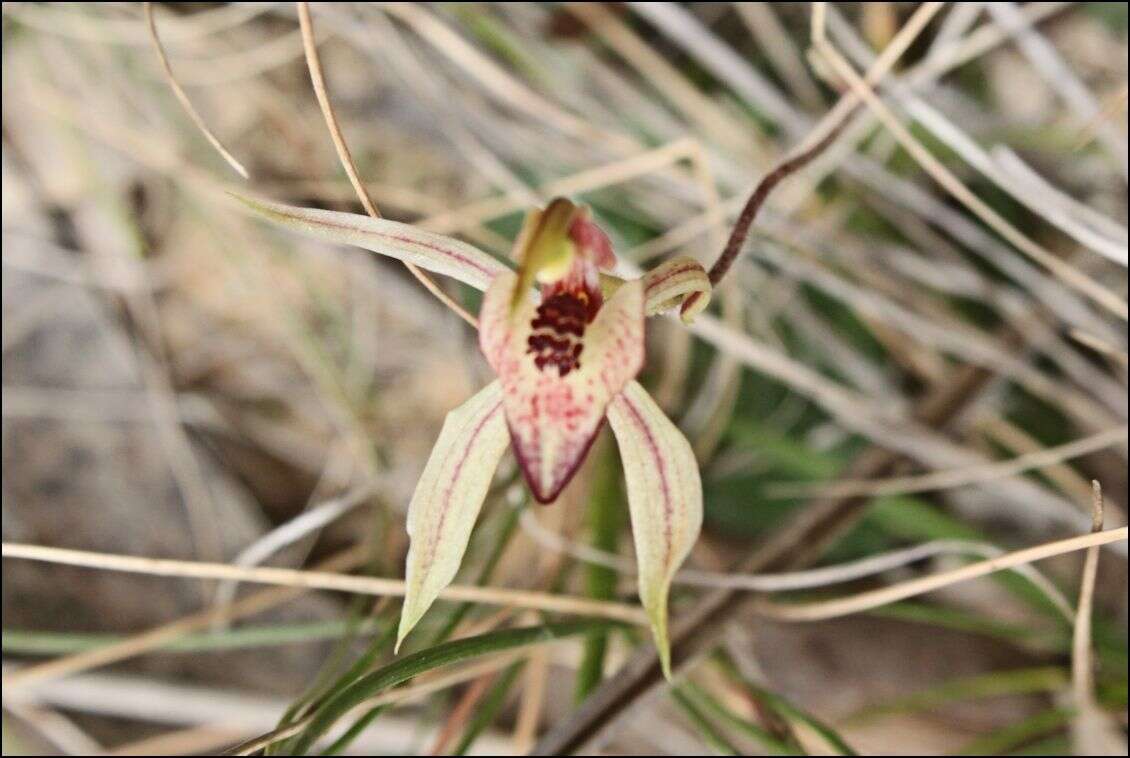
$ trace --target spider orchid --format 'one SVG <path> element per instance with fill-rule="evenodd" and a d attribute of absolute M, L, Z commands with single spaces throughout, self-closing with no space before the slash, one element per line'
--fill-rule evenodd
<path fill-rule="evenodd" d="M 606 417 L 619 444 L 624 469 L 638 568 L 639 596 L 650 621 L 665 673 L 669 673 L 667 598 L 671 579 L 697 539 L 702 519 L 702 489 L 697 463 L 687 440 L 635 379 L 644 362 L 644 319 L 682 304 L 684 322 L 707 306 L 711 285 L 703 268 L 691 258 L 675 258 L 635 280 L 626 281 L 610 274 L 616 262 L 609 239 L 592 220 L 589 210 L 560 197 L 529 213 L 513 248 L 517 271 L 464 242 L 392 221 L 240 198 L 249 207 L 279 224 L 329 241 L 355 245 L 450 276 L 485 292 L 480 314 L 480 347 L 498 378 L 448 415 L 410 503 L 407 520 L 410 542 L 406 570 L 406 594 L 399 625 L 397 647 L 456 574 L 493 475 L 507 446 L 512 448 L 532 495 L 541 503 L 552 503 L 578 470 Z"/>

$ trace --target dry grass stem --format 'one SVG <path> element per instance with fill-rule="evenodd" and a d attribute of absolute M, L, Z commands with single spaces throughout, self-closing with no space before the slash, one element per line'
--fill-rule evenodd
<path fill-rule="evenodd" d="M 791 605 L 781 603 L 761 602 L 756 605 L 758 611 L 774 619 L 793 621 L 816 621 L 858 613 L 929 592 L 1005 569 L 1063 554 L 1127 540 L 1128 528 L 1122 527 L 1091 534 L 1078 536 L 1008 553 L 1002 556 L 967 565 L 960 568 L 839 599 Z"/>
<path fill-rule="evenodd" d="M 379 218 L 380 214 L 358 174 L 350 152 L 328 96 L 317 47 L 308 3 L 300 2 L 296 4 L 301 27 L 303 46 L 314 90 L 340 161 L 365 211 L 374 218 Z M 470 325 L 477 328 L 477 319 L 451 298 L 429 275 L 414 264 L 405 262 L 405 266 L 421 284 L 438 299 Z"/>
<path fill-rule="evenodd" d="M 145 2 L 143 6 L 151 40 L 160 61 L 169 86 L 185 111 L 208 141 L 230 166 L 244 179 L 250 179 L 246 169 L 221 142 L 207 125 L 178 82 L 175 76 L 157 31 L 152 2 Z"/>
<path fill-rule="evenodd" d="M 3 542 L 3 557 L 33 560 L 68 565 L 157 576 L 226 580 L 346 592 L 366 595 L 404 597 L 405 583 L 400 580 L 340 574 L 321 571 L 306 571 L 268 567 L 243 567 L 224 564 L 149 558 Z M 635 624 L 647 624 L 646 616 L 640 608 L 612 602 L 590 600 L 583 598 L 490 587 L 451 585 L 440 594 L 441 599 L 530 609 L 603 618 Z"/>

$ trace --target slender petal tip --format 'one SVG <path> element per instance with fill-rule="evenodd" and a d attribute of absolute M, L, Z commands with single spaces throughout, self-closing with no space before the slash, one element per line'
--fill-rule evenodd
<path fill-rule="evenodd" d="M 445 587 L 453 580 L 459 568 L 475 522 L 500 459 L 509 441 L 501 403 L 501 385 L 496 380 L 448 415 L 409 505 L 407 526 L 410 542 L 405 571 L 406 591 L 397 634 L 397 648 Z"/>
<path fill-rule="evenodd" d="M 668 596 L 671 580 L 697 540 L 702 521 L 702 485 L 697 462 L 689 443 L 638 382 L 631 381 L 609 405 L 608 418 L 618 443 L 624 468 L 638 568 L 639 595 L 649 619 L 665 676 L 672 677 L 668 633 Z"/>

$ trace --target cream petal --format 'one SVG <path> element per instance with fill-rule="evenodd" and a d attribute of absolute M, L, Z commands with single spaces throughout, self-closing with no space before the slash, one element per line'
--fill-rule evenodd
<path fill-rule="evenodd" d="M 541 503 L 552 502 L 575 473 L 601 425 L 610 400 L 639 372 L 644 360 L 644 329 L 643 288 L 639 282 L 629 282 L 618 289 L 602 306 L 581 337 L 559 333 L 568 350 L 581 344 L 577 367 L 562 374 L 554 364 L 539 368 L 530 349 L 530 339 L 538 331 L 533 322 L 538 318 L 537 303 L 528 297 L 514 298 L 517 275 L 501 274 L 486 292 L 480 314 L 480 345 L 502 382 L 504 407 L 515 453 L 534 497 Z"/>
<path fill-rule="evenodd" d="M 357 246 L 416 265 L 426 270 L 451 277 L 480 290 L 485 290 L 497 275 L 510 270 L 506 265 L 477 248 L 455 239 L 423 230 L 407 224 L 355 214 L 291 206 L 229 193 L 246 206 L 260 215 L 282 226 L 326 241 Z"/>
<path fill-rule="evenodd" d="M 398 630 L 397 648 L 457 572 L 486 493 L 509 439 L 502 407 L 502 386 L 495 381 L 449 413 L 419 481 L 408 510 L 407 525 L 410 543 L 406 564 L 406 593 Z"/>
<path fill-rule="evenodd" d="M 626 479 L 630 514 L 638 566 L 639 595 L 650 620 L 665 675 L 670 679 L 670 653 L 667 632 L 667 601 L 672 578 L 691 550 L 699 534 L 702 522 L 702 488 L 698 465 L 689 442 L 638 382 L 631 381 L 608 407 L 608 418 L 618 443 Z"/>

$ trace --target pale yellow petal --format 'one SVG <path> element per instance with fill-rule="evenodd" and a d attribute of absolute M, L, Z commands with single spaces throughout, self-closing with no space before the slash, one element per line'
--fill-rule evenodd
<path fill-rule="evenodd" d="M 624 468 L 638 569 L 639 595 L 650 620 L 665 674 L 670 678 L 670 655 L 667 631 L 667 599 L 672 578 L 691 550 L 699 534 L 702 522 L 702 488 L 698 465 L 688 441 L 638 382 L 632 381 L 608 406 L 608 418 L 618 443 Z"/>
<path fill-rule="evenodd" d="M 260 215 L 286 228 L 330 242 L 352 245 L 416 265 L 423 269 L 454 278 L 480 290 L 485 290 L 494 277 L 509 270 L 506 265 L 477 248 L 453 238 L 422 230 L 410 225 L 388 220 L 355 214 L 290 206 L 269 201 L 244 197 L 232 193 L 235 198 Z"/>
<path fill-rule="evenodd" d="M 432 604 L 441 590 L 448 586 L 458 571 L 477 517 L 501 456 L 509 441 L 502 405 L 501 382 L 495 381 L 448 414 L 410 503 L 407 520 L 410 545 L 406 565 L 406 594 L 399 624 L 397 647 Z"/>

